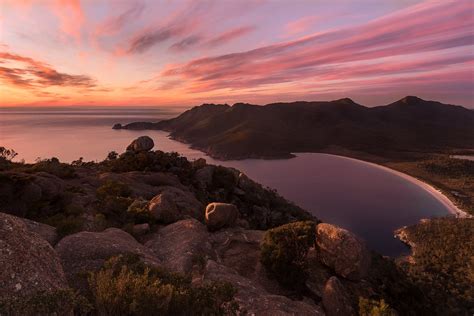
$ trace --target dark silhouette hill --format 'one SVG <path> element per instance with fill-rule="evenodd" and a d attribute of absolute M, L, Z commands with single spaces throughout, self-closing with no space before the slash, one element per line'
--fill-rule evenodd
<path fill-rule="evenodd" d="M 391 152 L 433 152 L 451 149 L 474 149 L 474 111 L 458 106 L 432 101 L 428 101 L 412 96 L 408 96 L 391 104 L 371 108 L 360 105 L 348 98 L 333 101 L 313 102 L 272 103 L 263 106 L 240 103 L 229 105 L 204 104 L 193 108 L 175 118 L 154 123 L 138 122 L 122 126 L 118 124 L 113 128 L 136 129 L 156 129 L 169 131 L 174 139 L 186 142 L 218 159 L 267 158 L 280 158 L 291 157 L 291 152 L 321 152 L 333 147 L 376 154 Z"/>

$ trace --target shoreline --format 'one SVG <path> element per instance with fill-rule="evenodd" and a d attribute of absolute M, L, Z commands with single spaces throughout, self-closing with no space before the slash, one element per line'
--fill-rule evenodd
<path fill-rule="evenodd" d="M 449 214 L 454 216 L 457 218 L 472 218 L 473 216 L 461 209 L 439 189 L 428 183 L 408 174 L 402 172 L 377 163 L 346 156 L 321 152 L 290 152 L 291 157 L 281 158 L 272 158 L 275 159 L 291 159 L 296 157 L 300 154 L 308 153 L 315 154 L 320 154 L 334 156 L 363 163 L 384 170 L 400 177 L 420 187 L 426 191 L 447 208 Z M 272 159 L 261 157 L 247 157 L 240 159 L 224 159 L 211 155 L 208 151 L 192 146 L 191 144 L 177 138 L 172 137 L 168 133 L 168 137 L 173 140 L 185 144 L 190 148 L 203 152 L 207 156 L 213 159 L 218 160 L 226 161 L 248 159 L 257 159 L 270 160 Z"/>
<path fill-rule="evenodd" d="M 349 157 L 332 154 L 320 153 L 321 154 L 335 156 L 350 160 L 357 161 L 384 170 L 400 177 L 422 188 L 429 193 L 447 208 L 448 212 L 458 218 L 471 218 L 472 216 L 465 211 L 462 210 L 441 191 L 430 184 L 412 176 L 394 169 L 390 168 L 386 166 L 367 161 Z M 295 155 L 299 155 L 296 152 Z"/>

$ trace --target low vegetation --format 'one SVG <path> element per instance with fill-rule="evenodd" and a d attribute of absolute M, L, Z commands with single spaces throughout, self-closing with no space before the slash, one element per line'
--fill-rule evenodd
<path fill-rule="evenodd" d="M 305 269 L 307 264 L 306 260 L 309 249 L 315 245 L 315 223 L 311 221 L 303 221 L 288 224 L 268 230 L 265 234 L 261 247 L 261 259 L 262 263 L 271 274 L 283 285 L 287 287 L 292 287 L 296 289 L 301 289 L 307 277 Z"/>
<path fill-rule="evenodd" d="M 109 180 L 95 190 L 98 201 L 98 209 L 100 213 L 104 214 L 107 220 L 122 224 L 127 223 L 127 211 L 129 207 L 134 201 L 131 197 L 131 189 L 126 184 L 113 180 Z"/>
<path fill-rule="evenodd" d="M 0 315 L 20 315 L 25 316 L 48 315 L 67 315 L 71 314 L 82 315 L 86 315 L 91 311 L 93 307 L 87 299 L 71 289 L 60 289 L 52 291 L 41 291 L 28 296 L 14 299 L 4 298 L 0 298 Z"/>
<path fill-rule="evenodd" d="M 444 218 L 442 219 L 434 219 L 405 229 L 409 239 L 416 245 L 413 250 L 413 264 L 405 263 L 404 268 L 412 279 L 436 305 L 440 315 L 456 314 L 461 315 L 474 314 L 474 219 L 464 219 Z"/>
<path fill-rule="evenodd" d="M 143 171 L 168 171 L 174 168 L 180 178 L 185 178 L 192 169 L 191 163 L 184 157 L 175 152 L 171 152 L 169 153 L 157 150 L 158 151 L 132 153 L 130 152 L 126 152 L 120 155 L 114 152 L 109 153 L 107 159 L 100 163 L 100 167 L 105 171 L 116 172 Z"/>
<path fill-rule="evenodd" d="M 58 213 L 43 220 L 43 222 L 52 226 L 56 227 L 59 238 L 82 231 L 84 220 L 82 217 L 84 210 L 80 207 L 73 205 L 68 205 L 63 212 Z"/>
<path fill-rule="evenodd" d="M 168 272 L 158 268 L 149 267 L 142 263 L 137 256 L 128 255 L 113 257 L 107 261 L 99 272 L 91 274 L 89 278 L 89 283 L 94 299 L 96 311 L 101 315 L 232 315 L 237 313 L 237 305 L 233 299 L 236 291 L 230 283 L 214 282 L 198 286 L 192 286 L 190 278 L 182 275 Z"/>
<path fill-rule="evenodd" d="M 397 314 L 383 299 L 379 300 L 366 299 L 361 297 L 359 300 L 359 316 L 396 316 Z"/>

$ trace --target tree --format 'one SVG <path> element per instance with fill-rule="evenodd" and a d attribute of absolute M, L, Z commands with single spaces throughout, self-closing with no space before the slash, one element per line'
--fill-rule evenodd
<path fill-rule="evenodd" d="M 17 156 L 17 153 L 12 149 L 8 149 L 2 146 L 1 148 L 0 146 L 0 160 L 10 161 Z"/>

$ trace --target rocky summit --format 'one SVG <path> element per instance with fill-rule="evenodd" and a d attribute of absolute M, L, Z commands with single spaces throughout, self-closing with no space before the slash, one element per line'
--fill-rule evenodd
<path fill-rule="evenodd" d="M 4 162 L 0 171 L 0 237 L 0 315 L 75 314 L 120 315 L 356 315 L 362 300 L 374 308 L 386 302 L 390 312 L 403 314 L 411 308 L 411 300 L 424 301 L 412 289 L 411 284 L 391 260 L 370 252 L 357 236 L 339 227 L 323 223 L 309 213 L 255 182 L 237 170 L 207 164 L 204 160 L 190 161 L 174 153 L 151 151 L 154 145 L 152 138 L 144 136 L 133 141 L 121 155 L 109 154 L 107 159 L 99 163 L 78 161 L 73 164 L 65 164 L 54 158 L 33 164 Z"/>

